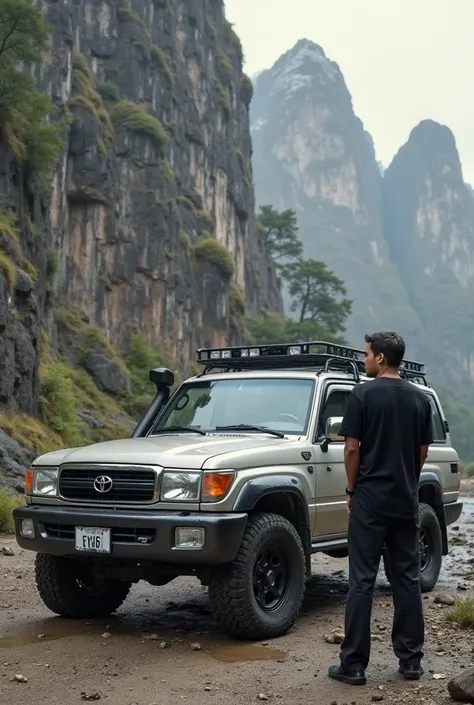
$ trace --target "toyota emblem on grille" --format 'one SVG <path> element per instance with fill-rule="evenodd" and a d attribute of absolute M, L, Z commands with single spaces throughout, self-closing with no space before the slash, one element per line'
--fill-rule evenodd
<path fill-rule="evenodd" d="M 102 493 L 107 493 L 112 489 L 113 485 L 113 479 L 108 476 L 103 475 L 96 478 L 93 483 L 94 488 L 97 492 Z"/>

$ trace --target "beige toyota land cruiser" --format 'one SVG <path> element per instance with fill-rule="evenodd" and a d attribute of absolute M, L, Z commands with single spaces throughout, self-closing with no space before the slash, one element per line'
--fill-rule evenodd
<path fill-rule="evenodd" d="M 332 557 L 346 557 L 348 520 L 342 438 L 337 434 L 352 387 L 365 382 L 362 351 L 319 342 L 288 345 L 254 346 L 198 350 L 202 373 L 188 380 L 171 393 L 175 378 L 169 369 L 152 369 L 150 379 L 158 387 L 155 399 L 130 438 L 45 454 L 37 459 L 25 477 L 26 506 L 14 510 L 16 533 L 19 546 L 36 552 L 36 585 L 45 604 L 58 615 L 77 618 L 109 615 L 121 605 L 134 582 L 141 580 L 161 586 L 182 575 L 194 575 L 208 588 L 211 607 L 220 629 L 236 637 L 255 639 L 274 637 L 285 633 L 297 619 L 311 567 L 311 555 L 320 551 Z M 426 383 L 423 364 L 403 360 L 400 373 L 425 392 L 433 408 L 434 440 L 420 478 L 420 571 L 423 592 L 431 590 L 437 582 L 443 556 L 448 553 L 447 526 L 459 519 L 463 505 L 459 501 L 460 469 L 458 456 L 450 441 L 449 428 L 435 391 Z"/>

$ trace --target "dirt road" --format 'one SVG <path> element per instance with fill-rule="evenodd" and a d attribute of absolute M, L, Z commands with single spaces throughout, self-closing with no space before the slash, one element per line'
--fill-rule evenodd
<path fill-rule="evenodd" d="M 367 687 L 351 688 L 328 680 L 327 667 L 338 660 L 338 645 L 327 644 L 324 636 L 342 624 L 347 581 L 347 561 L 318 556 L 313 561 L 314 577 L 309 586 L 304 608 L 295 628 L 283 638 L 262 645 L 242 644 L 226 640 L 215 631 L 208 609 L 205 591 L 196 580 L 180 579 L 161 589 L 139 583 L 117 615 L 109 620 L 83 623 L 64 621 L 51 615 L 38 599 L 33 580 L 33 555 L 18 548 L 13 538 L 0 541 L 0 702 L 21 705 L 73 705 L 90 699 L 117 705 L 174 705 L 183 701 L 193 705 L 237 705 L 264 702 L 292 705 L 368 704 L 372 702 L 434 705 L 450 701 L 445 692 L 448 678 L 473 664 L 473 637 L 444 621 L 445 606 L 434 603 L 435 594 L 448 593 L 455 597 L 474 596 L 474 498 L 470 498 L 459 525 L 451 530 L 452 544 L 451 554 L 444 562 L 443 573 L 436 591 L 424 599 L 427 628 L 425 675 L 421 683 L 406 684 L 397 673 L 390 642 L 392 608 L 390 594 L 382 573 L 377 585 L 373 624 L 374 640 Z M 15 556 L 2 555 L 3 545 L 14 548 Z M 15 676 L 23 676 L 28 682 L 15 682 Z"/>

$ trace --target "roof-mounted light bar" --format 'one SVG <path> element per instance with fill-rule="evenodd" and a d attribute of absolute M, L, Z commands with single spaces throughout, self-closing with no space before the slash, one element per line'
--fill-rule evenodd
<path fill-rule="evenodd" d="M 207 367 L 245 369 L 252 367 L 262 367 L 271 368 L 273 362 L 280 367 L 285 363 L 288 367 L 295 366 L 323 364 L 329 359 L 355 362 L 362 371 L 364 360 L 364 352 L 358 349 L 321 341 L 311 341 L 302 343 L 262 345 L 236 346 L 221 348 L 203 348 L 197 350 L 197 362 Z M 403 359 L 399 370 L 412 376 L 425 374 L 425 367 L 423 363 Z"/>

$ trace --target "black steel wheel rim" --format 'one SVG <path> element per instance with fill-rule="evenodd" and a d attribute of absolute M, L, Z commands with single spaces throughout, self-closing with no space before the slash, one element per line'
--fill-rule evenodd
<path fill-rule="evenodd" d="M 281 605 L 285 598 L 288 585 L 288 569 L 286 560 L 284 554 L 276 544 L 272 543 L 267 543 L 261 548 L 254 566 L 253 581 L 253 585 L 254 595 L 257 603 L 261 609 L 267 612 L 277 610 Z"/>
<path fill-rule="evenodd" d="M 421 528 L 420 533 L 419 544 L 420 566 L 420 571 L 424 571 L 428 566 L 430 562 L 431 558 L 431 552 L 430 537 L 429 533 L 425 528 Z"/>

